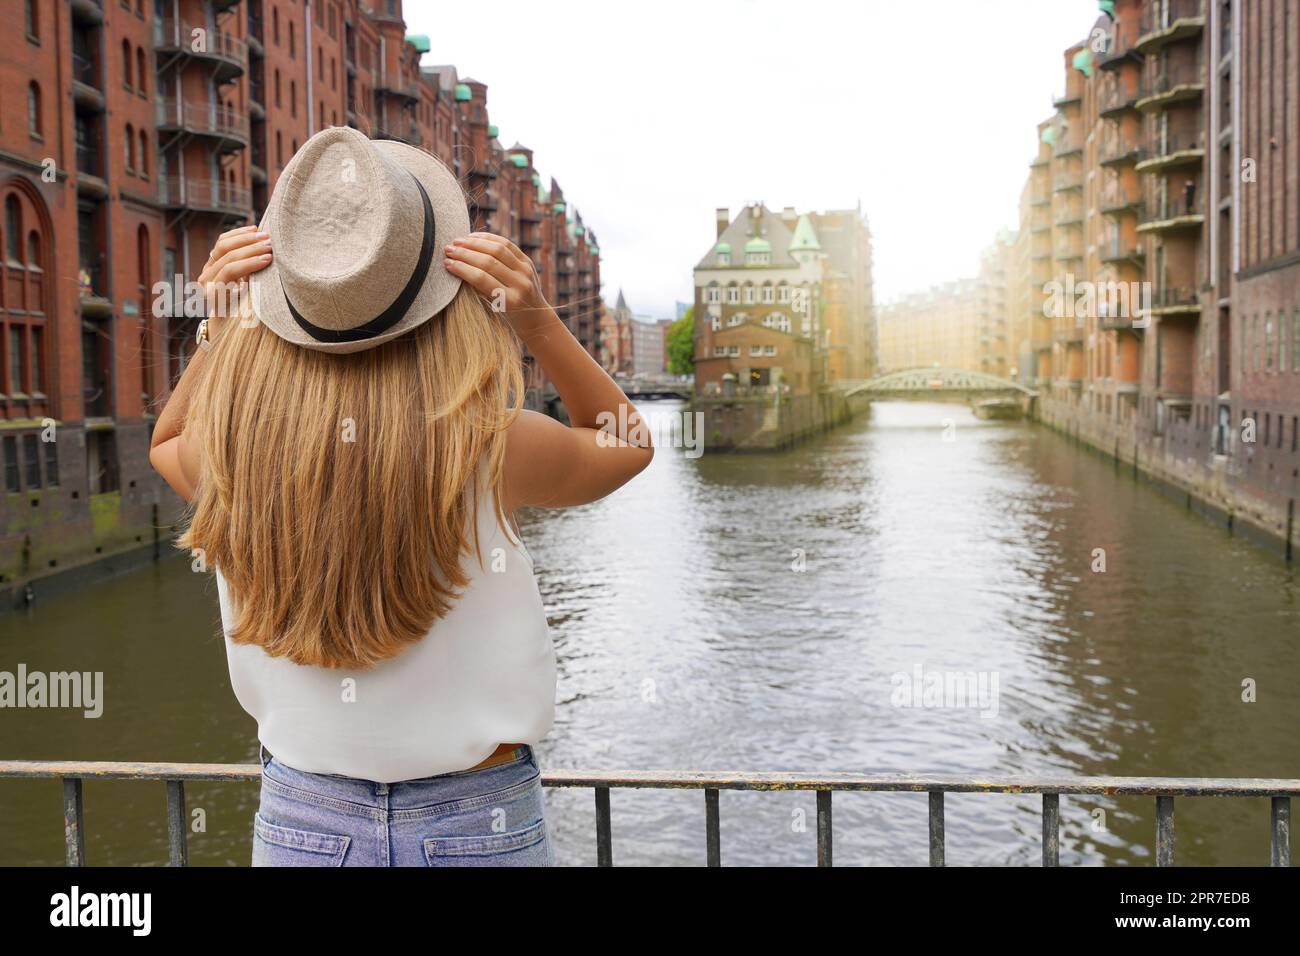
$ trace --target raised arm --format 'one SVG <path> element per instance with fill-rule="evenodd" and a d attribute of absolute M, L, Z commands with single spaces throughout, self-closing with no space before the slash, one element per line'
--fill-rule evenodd
<path fill-rule="evenodd" d="M 446 246 L 446 267 L 490 301 L 497 300 L 499 290 L 504 290 L 506 319 L 554 383 L 572 422 L 568 428 L 542 414 L 527 411 L 521 414 L 508 432 L 504 484 L 504 504 L 508 511 L 527 506 L 566 507 L 598 500 L 619 488 L 647 466 L 654 454 L 649 430 L 622 390 L 579 344 L 543 297 L 532 261 L 507 239 L 487 233 L 475 233 Z"/>

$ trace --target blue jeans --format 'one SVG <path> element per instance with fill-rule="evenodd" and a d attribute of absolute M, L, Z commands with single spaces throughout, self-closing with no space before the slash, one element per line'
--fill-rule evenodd
<path fill-rule="evenodd" d="M 285 766 L 263 750 L 260 806 L 254 821 L 252 866 L 553 866 L 553 850 L 547 833 L 539 771 L 530 747 L 521 746 L 511 760 L 489 767 L 388 784 L 340 776 L 307 773 Z"/>

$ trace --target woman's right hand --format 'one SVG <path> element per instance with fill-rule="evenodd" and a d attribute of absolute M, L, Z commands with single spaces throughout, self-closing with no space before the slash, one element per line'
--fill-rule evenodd
<path fill-rule="evenodd" d="M 271 236 L 251 224 L 225 232 L 217 240 L 197 280 L 203 289 L 209 319 L 220 318 L 237 313 L 242 299 L 240 293 L 248 276 L 266 267 L 272 260 Z"/>

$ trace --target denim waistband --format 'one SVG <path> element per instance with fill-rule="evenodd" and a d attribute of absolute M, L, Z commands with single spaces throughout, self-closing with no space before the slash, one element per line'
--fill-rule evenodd
<path fill-rule="evenodd" d="M 280 762 L 263 746 L 258 746 L 264 781 L 278 787 L 300 792 L 303 797 L 313 796 L 328 802 L 337 801 L 367 807 L 383 806 L 389 809 L 428 807 L 443 804 L 460 804 L 478 797 L 491 795 L 534 780 L 540 774 L 531 747 L 524 744 L 512 750 L 510 759 L 482 768 L 475 768 L 406 781 L 385 783 L 337 775 L 312 773 L 295 769 Z"/>

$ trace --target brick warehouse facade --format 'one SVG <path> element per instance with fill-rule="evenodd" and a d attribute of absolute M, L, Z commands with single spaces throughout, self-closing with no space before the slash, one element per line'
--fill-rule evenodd
<path fill-rule="evenodd" d="M 0 589 L 167 537 L 181 505 L 149 467 L 147 453 L 153 421 L 187 359 L 197 319 L 180 311 L 154 316 L 154 283 L 195 277 L 220 231 L 260 218 L 279 174 L 300 144 L 327 125 L 351 125 L 377 138 L 398 138 L 432 152 L 456 172 L 466 189 L 474 228 L 506 234 L 535 260 L 546 296 L 586 348 L 597 356 L 602 315 L 599 245 L 554 179 L 544 185 L 525 146 L 503 147 L 488 116 L 486 85 L 458 76 L 453 66 L 421 66 L 428 39 L 406 34 L 399 0 L 248 0 L 0 0 L 5 23 L 19 28 L 0 58 L 0 242 L 6 254 L 0 294 L 0 450 L 7 487 L 0 513 Z M 553 396 L 539 370 L 526 357 L 530 405 L 542 408 Z"/>
<path fill-rule="evenodd" d="M 1150 298 L 1149 316 L 1118 312 L 1111 303 L 1080 317 L 1057 315 L 1050 336 L 1031 336 L 1030 351 L 1038 350 L 1042 418 L 1160 479 L 1205 510 L 1292 553 L 1297 535 L 1295 511 L 1300 489 L 1300 0 L 1254 3 L 1226 0 L 1117 0 L 1095 25 L 1088 40 L 1066 51 L 1067 87 L 1047 125 L 1041 156 L 1051 167 L 1053 278 L 1063 281 L 1069 271 L 1099 283 L 1146 283 Z"/>

